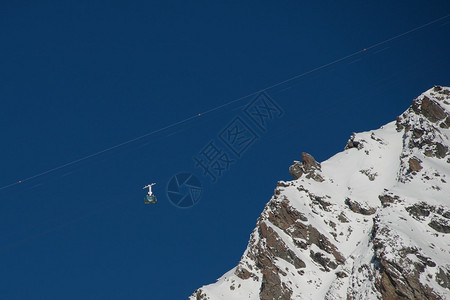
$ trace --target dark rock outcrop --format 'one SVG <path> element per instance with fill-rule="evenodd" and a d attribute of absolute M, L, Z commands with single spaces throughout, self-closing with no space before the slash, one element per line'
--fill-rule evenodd
<path fill-rule="evenodd" d="M 436 122 L 444 119 L 448 116 L 447 115 L 444 109 L 435 101 L 430 100 L 428 97 L 424 97 L 421 103 L 420 107 L 421 112 L 426 118 L 432 122 Z M 413 104 L 413 108 L 415 107 Z"/>
<path fill-rule="evenodd" d="M 376 208 L 369 207 L 365 206 L 358 202 L 351 200 L 350 198 L 346 198 L 345 201 L 345 203 L 353 212 L 358 213 L 364 215 L 371 215 L 375 213 L 376 212 Z"/>
<path fill-rule="evenodd" d="M 421 162 L 418 158 L 412 157 L 414 158 L 410 158 L 408 162 L 410 171 L 415 172 L 417 172 L 421 170 L 422 169 Z"/>
<path fill-rule="evenodd" d="M 386 227 L 378 227 L 376 219 L 372 233 L 375 252 L 373 262 L 377 267 L 379 275 L 376 280 L 376 287 L 384 299 L 441 299 L 430 287 L 421 283 L 420 276 L 427 266 L 433 267 L 437 265 L 428 258 L 424 257 L 417 248 L 404 248 L 391 242 L 396 236 Z M 396 256 L 389 255 L 387 247 L 401 247 L 396 250 Z M 414 255 L 417 259 L 411 259 Z"/>
<path fill-rule="evenodd" d="M 444 219 L 440 218 L 437 217 L 432 220 L 431 221 L 428 225 L 436 231 L 440 232 L 441 233 L 450 233 L 450 224 L 449 220 Z"/>
<path fill-rule="evenodd" d="M 347 142 L 347 143 L 344 149 L 346 150 L 348 149 L 355 148 L 359 150 L 363 148 L 364 147 L 361 141 L 355 141 L 356 135 L 357 134 L 353 133 Z"/>
<path fill-rule="evenodd" d="M 450 290 L 450 270 L 446 270 L 446 271 L 441 268 L 439 268 L 439 272 L 436 275 L 436 282 L 443 287 L 449 290 Z"/>
<path fill-rule="evenodd" d="M 260 300 L 271 300 L 275 299 L 284 300 L 290 300 L 292 295 L 292 291 L 283 283 L 281 281 L 278 275 L 270 270 L 266 269 L 262 271 L 263 276 L 261 288 L 260 293 Z"/>
<path fill-rule="evenodd" d="M 420 202 L 408 207 L 406 207 L 406 211 L 417 220 L 423 220 L 424 218 L 429 216 L 431 212 L 434 212 L 435 208 L 429 205 L 424 202 Z"/>
<path fill-rule="evenodd" d="M 385 194 L 381 194 L 383 195 L 379 195 L 378 197 L 383 207 L 386 207 L 390 205 L 391 204 L 395 203 L 399 201 L 399 196 L 395 195 Z"/>
<path fill-rule="evenodd" d="M 200 290 L 196 290 L 193 295 L 194 295 L 196 300 L 206 300 L 210 299 L 207 295 L 202 292 L 202 290 L 198 289 Z"/>
<path fill-rule="evenodd" d="M 425 95 L 413 100 L 412 106 L 407 111 L 397 118 L 396 124 L 398 132 L 404 130 L 405 135 L 404 138 L 408 145 L 409 149 L 418 148 L 426 156 L 431 157 L 444 158 L 448 155 L 449 151 L 448 147 L 440 140 L 435 138 L 440 135 L 440 128 L 450 128 L 450 114 L 441 105 L 437 99 L 442 97 L 436 97 L 431 99 Z M 418 158 L 411 158 L 409 162 L 410 166 L 410 171 L 418 172 L 421 168 Z M 443 93 L 448 90 L 441 90 L 437 93 Z"/>
<path fill-rule="evenodd" d="M 303 152 L 302 155 L 302 162 L 296 161 L 290 166 L 289 171 L 292 176 L 295 180 L 299 178 L 304 174 L 306 178 L 310 178 L 314 180 L 319 182 L 323 182 L 324 180 L 320 174 L 321 169 L 321 165 L 315 160 L 313 156 L 307 153 Z"/>

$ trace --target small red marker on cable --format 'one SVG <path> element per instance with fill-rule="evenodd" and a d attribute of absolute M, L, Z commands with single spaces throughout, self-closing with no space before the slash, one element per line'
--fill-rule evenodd
<path fill-rule="evenodd" d="M 364 48 L 363 51 L 366 51 L 368 49 Z"/>

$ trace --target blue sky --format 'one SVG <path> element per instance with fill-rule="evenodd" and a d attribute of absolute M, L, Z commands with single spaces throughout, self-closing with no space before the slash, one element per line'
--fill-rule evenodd
<path fill-rule="evenodd" d="M 236 265 L 246 246 L 250 232 L 279 180 L 291 180 L 287 167 L 306 150 L 321 162 L 341 150 L 352 132 L 374 129 L 393 120 L 409 106 L 413 98 L 434 85 L 450 85 L 450 16 L 415 30 L 411 30 L 450 14 L 450 2 L 444 1 L 324 1 L 309 4 L 304 1 L 197 1 L 193 3 L 182 1 L 13 1 L 0 6 L 1 71 L 0 76 L 0 188 L 0 214 L 0 299 L 185 299 L 198 287 L 211 282 Z M 192 208 L 181 209 L 171 204 L 166 194 L 168 181 L 178 172 L 188 172 L 200 180 L 203 189 L 200 199 Z M 213 183 L 192 160 L 212 141 L 235 160 Z M 263 130 L 252 123 L 243 110 L 253 100 L 253 96 L 230 102 L 263 90 L 284 112 L 272 119 Z M 220 142 L 220 135 L 239 116 L 258 136 L 238 158 Z M 156 205 L 144 205 L 142 186 L 156 181 L 154 189 L 159 201 Z M 266 88 L 319 67 L 316 71 L 271 88 Z M 142 136 L 142 138 L 119 147 L 115 146 Z M 170 128 L 147 135 L 166 126 Z"/>

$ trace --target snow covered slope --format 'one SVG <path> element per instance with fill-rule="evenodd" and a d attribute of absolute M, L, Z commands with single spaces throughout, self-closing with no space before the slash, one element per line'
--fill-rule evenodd
<path fill-rule="evenodd" d="M 450 88 L 435 86 L 414 100 L 412 106 L 394 121 L 376 130 L 355 134 L 350 138 L 344 150 L 319 165 L 310 154 L 302 153 L 302 162 L 296 162 L 289 168 L 294 180 L 289 182 L 279 182 L 272 198 L 265 207 L 250 238 L 248 246 L 237 267 L 223 275 L 216 283 L 205 286 L 194 292 L 190 299 L 224 299 L 228 300 L 239 299 L 450 299 Z"/>

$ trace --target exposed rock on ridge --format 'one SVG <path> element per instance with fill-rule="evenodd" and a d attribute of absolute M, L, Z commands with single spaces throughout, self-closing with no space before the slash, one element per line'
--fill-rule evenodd
<path fill-rule="evenodd" d="M 302 155 L 302 162 L 296 161 L 290 166 L 289 171 L 295 180 L 299 178 L 305 174 L 305 177 L 309 179 L 310 178 L 314 179 L 315 181 L 322 182 L 323 180 L 322 176 L 320 175 L 321 167 L 320 163 L 316 162 L 313 156 L 307 153 L 303 152 Z"/>

